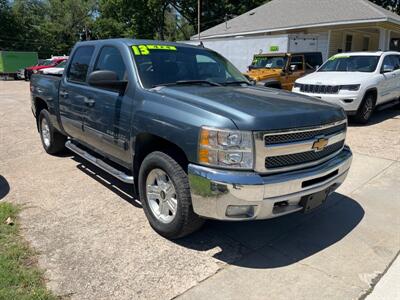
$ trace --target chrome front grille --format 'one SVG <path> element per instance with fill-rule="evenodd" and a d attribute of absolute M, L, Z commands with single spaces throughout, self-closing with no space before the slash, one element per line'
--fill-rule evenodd
<path fill-rule="evenodd" d="M 316 127 L 274 132 L 257 132 L 254 134 L 256 147 L 255 170 L 261 173 L 274 173 L 284 171 L 299 169 L 319 164 L 329 159 L 340 152 L 343 149 L 346 135 L 347 125 L 347 120 L 341 121 Z"/>
<path fill-rule="evenodd" d="M 344 140 L 331 145 L 327 146 L 324 150 L 316 152 L 312 150 L 310 151 L 293 154 L 277 156 L 270 157 L 266 157 L 265 161 L 265 165 L 266 169 L 270 169 L 286 167 L 291 166 L 317 161 L 325 157 L 342 149 L 344 145 Z"/>
<path fill-rule="evenodd" d="M 274 134 L 270 135 L 266 134 L 264 137 L 265 145 L 269 145 L 283 143 L 288 143 L 300 141 L 314 138 L 317 136 L 323 135 L 327 136 L 335 133 L 342 132 L 346 130 L 346 123 L 342 123 L 335 126 L 330 127 L 317 130 L 305 131 L 295 132 L 284 134 L 286 133 L 280 134 Z"/>
<path fill-rule="evenodd" d="M 336 94 L 339 92 L 340 88 L 340 86 L 330 85 L 321 85 L 303 84 L 299 84 L 300 91 L 306 93 L 325 94 Z"/>

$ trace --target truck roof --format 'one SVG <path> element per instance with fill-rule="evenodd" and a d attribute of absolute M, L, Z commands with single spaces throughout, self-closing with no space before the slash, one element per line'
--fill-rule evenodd
<path fill-rule="evenodd" d="M 182 43 L 165 41 L 154 40 L 140 39 L 118 38 L 114 39 L 93 40 L 78 42 L 77 45 L 86 45 L 97 44 L 95 45 L 101 44 L 116 43 L 124 44 L 128 46 L 137 45 L 152 45 L 156 44 L 161 45 L 170 45 L 182 47 L 194 48 L 198 48 L 199 46 Z"/>
<path fill-rule="evenodd" d="M 319 54 L 322 52 L 316 51 L 305 51 L 301 52 L 284 52 L 270 53 L 266 53 L 256 54 L 253 56 L 281 56 L 294 55 L 311 54 Z"/>
<path fill-rule="evenodd" d="M 362 52 L 345 52 L 336 54 L 333 56 L 337 55 L 350 56 L 380 56 L 383 54 L 392 54 L 399 55 L 400 53 L 400 52 L 392 51 L 364 51 Z"/>

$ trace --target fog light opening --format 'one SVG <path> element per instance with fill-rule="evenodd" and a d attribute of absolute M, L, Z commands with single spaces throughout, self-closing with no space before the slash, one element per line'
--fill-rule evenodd
<path fill-rule="evenodd" d="M 274 203 L 274 207 L 279 207 L 279 208 L 288 206 L 289 205 L 288 201 L 282 201 Z"/>
<path fill-rule="evenodd" d="M 343 99 L 343 102 L 347 103 L 351 103 L 355 100 L 353 99 Z"/>
<path fill-rule="evenodd" d="M 226 211 L 226 215 L 227 217 L 238 218 L 250 218 L 254 216 L 255 208 L 255 206 L 246 205 L 234 206 L 236 205 L 231 205 L 227 207 Z"/>

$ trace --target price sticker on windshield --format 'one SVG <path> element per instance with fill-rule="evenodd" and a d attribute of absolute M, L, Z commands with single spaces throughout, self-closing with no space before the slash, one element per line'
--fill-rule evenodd
<path fill-rule="evenodd" d="M 132 49 L 135 55 L 149 55 L 152 50 L 160 50 L 175 51 L 178 49 L 174 46 L 166 45 L 152 45 L 148 44 L 150 45 L 136 45 L 132 46 Z"/>

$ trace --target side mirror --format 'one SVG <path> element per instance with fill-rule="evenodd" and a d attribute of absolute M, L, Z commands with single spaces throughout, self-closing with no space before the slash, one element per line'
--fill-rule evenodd
<path fill-rule="evenodd" d="M 290 70 L 293 72 L 298 71 L 299 67 L 298 69 L 298 65 L 290 65 Z"/>
<path fill-rule="evenodd" d="M 381 72 L 382 74 L 387 73 L 393 72 L 394 70 L 394 68 L 392 66 L 388 65 L 384 65 L 382 70 Z"/>
<path fill-rule="evenodd" d="M 88 79 L 89 86 L 90 85 L 96 87 L 113 90 L 122 93 L 125 91 L 128 82 L 127 81 L 119 80 L 117 75 L 114 71 L 106 70 L 99 70 L 93 72 L 89 74 Z"/>

